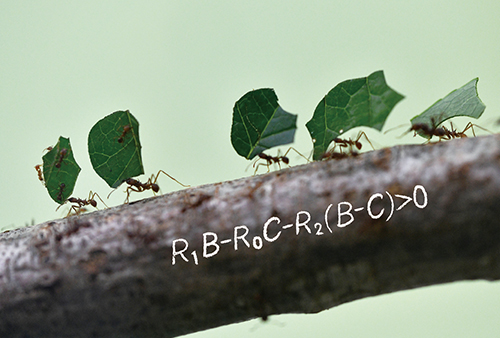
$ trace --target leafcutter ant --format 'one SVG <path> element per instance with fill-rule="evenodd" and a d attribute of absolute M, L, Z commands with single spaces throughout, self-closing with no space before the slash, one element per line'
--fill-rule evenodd
<path fill-rule="evenodd" d="M 41 167 L 42 169 L 42 164 L 37 164 L 39 165 L 35 165 L 35 167 L 34 167 L 37 172 L 38 176 L 38 178 L 42 183 L 42 184 L 46 185 L 45 184 L 43 176 L 43 173 Z"/>
<path fill-rule="evenodd" d="M 281 166 L 280 163 L 282 162 L 288 165 L 289 165 L 289 159 L 287 156 L 291 149 L 292 150 L 293 150 L 302 157 L 308 161 L 310 161 L 308 159 L 294 148 L 290 147 L 284 154 L 285 155 L 280 155 L 280 151 L 278 148 L 278 152 L 277 156 L 274 156 L 268 155 L 262 152 L 257 155 L 258 157 L 253 164 L 253 168 L 255 168 L 254 175 L 256 174 L 259 167 L 260 166 L 266 166 L 267 168 L 267 172 L 271 171 L 270 170 L 270 166 L 273 164 L 278 164 L 278 166 L 281 170 Z M 257 162 L 262 159 L 266 162 L 264 163 L 259 163 Z"/>
<path fill-rule="evenodd" d="M 119 138 L 118 139 L 118 143 L 122 143 L 124 142 L 124 138 L 127 133 L 131 130 L 131 126 L 129 125 L 125 125 L 123 128 L 123 132 Z"/>
<path fill-rule="evenodd" d="M 476 132 L 475 134 L 474 126 L 483 130 L 487 132 L 491 133 L 490 131 L 477 125 L 473 124 L 469 122 L 462 131 L 458 131 L 454 128 L 452 123 L 450 121 L 450 130 L 443 126 L 442 128 L 443 128 L 445 132 L 445 136 L 443 138 L 447 139 L 448 140 L 454 138 L 460 138 L 469 137 L 464 133 L 471 128 L 473 136 L 476 137 Z"/>
<path fill-rule="evenodd" d="M 365 133 L 366 132 L 360 131 L 357 136 L 355 140 L 351 139 L 352 138 L 346 139 L 342 139 L 338 137 L 333 140 L 334 143 L 340 147 L 340 153 L 343 153 L 342 148 L 348 148 L 348 146 L 351 153 L 354 151 L 353 147 L 357 148 L 357 150 L 361 150 L 362 146 L 361 142 L 359 141 L 363 135 L 365 139 L 366 139 L 372 148 L 373 149 L 375 149 Z"/>
<path fill-rule="evenodd" d="M 60 183 L 59 188 L 59 192 L 57 196 L 57 200 L 62 201 L 62 194 L 64 190 L 65 186 L 65 183 Z"/>
<path fill-rule="evenodd" d="M 454 128 L 452 123 L 450 121 L 450 130 L 444 126 L 438 128 L 433 117 L 431 119 L 431 127 L 427 124 L 423 123 L 417 123 L 412 125 L 408 132 L 411 131 L 415 131 L 415 136 L 418 131 L 427 136 L 429 141 L 434 136 L 438 137 L 439 141 L 444 140 L 450 140 L 456 138 L 463 138 L 468 136 L 464 133 L 468 130 L 471 129 L 475 138 L 476 135 L 474 130 L 474 126 L 475 126 L 485 131 L 490 132 L 480 126 L 474 125 L 470 121 L 462 131 L 458 131 Z"/>
<path fill-rule="evenodd" d="M 41 152 L 43 152 L 47 151 L 48 152 L 52 150 L 53 148 L 54 147 L 50 146 L 46 148 Z"/>
<path fill-rule="evenodd" d="M 61 164 L 65 156 L 67 155 L 68 151 L 66 148 L 62 148 L 60 152 L 59 153 L 59 158 L 57 162 L 54 166 L 57 168 L 60 168 L 61 166 Z"/>
<path fill-rule="evenodd" d="M 142 192 L 147 190 L 151 190 L 155 193 L 158 193 L 160 189 L 159 185 L 157 184 L 157 180 L 161 172 L 162 173 L 179 184 L 184 187 L 189 187 L 189 185 L 185 185 L 180 182 L 162 170 L 159 170 L 155 177 L 154 173 L 145 183 L 143 183 L 135 179 L 131 178 L 126 179 L 125 181 L 128 185 L 126 191 L 127 195 L 126 199 L 124 203 L 129 203 L 130 193 L 134 191 L 137 192 Z M 114 190 L 107 196 L 109 197 Z"/>
<path fill-rule="evenodd" d="M 335 160 L 344 159 L 350 157 L 354 157 L 358 156 L 358 152 L 354 150 L 350 150 L 349 152 L 335 152 L 334 149 L 336 148 L 332 148 L 332 149 L 326 152 L 322 155 L 321 160 L 330 160 L 334 159 Z"/>
<path fill-rule="evenodd" d="M 77 205 L 71 205 L 71 207 L 66 217 L 70 215 L 73 210 L 76 215 L 77 215 L 86 210 L 85 206 L 90 205 L 95 208 L 97 208 L 97 203 L 95 199 L 96 195 L 99 199 L 104 205 L 107 209 L 107 206 L 97 193 L 93 193 L 91 190 L 87 199 L 83 199 L 72 197 L 69 198 L 55 210 L 57 211 L 64 203 L 68 202 L 76 204 Z"/>

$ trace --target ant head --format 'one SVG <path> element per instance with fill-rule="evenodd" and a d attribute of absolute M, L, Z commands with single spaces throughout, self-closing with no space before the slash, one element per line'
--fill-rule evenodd
<path fill-rule="evenodd" d="M 289 158 L 285 156 L 284 155 L 281 159 L 285 164 L 289 164 Z"/>
<path fill-rule="evenodd" d="M 69 197 L 71 198 L 68 198 L 68 201 L 71 203 L 77 203 L 78 201 L 78 199 L 73 197 Z"/>
<path fill-rule="evenodd" d="M 95 209 L 97 206 L 97 202 L 94 200 L 92 198 L 89 202 Z"/>
<path fill-rule="evenodd" d="M 133 184 L 137 181 L 135 179 L 129 178 L 124 181 L 129 185 L 135 185 Z"/>
<path fill-rule="evenodd" d="M 156 193 L 159 192 L 159 187 L 156 183 L 152 183 L 151 185 L 151 189 Z"/>
<path fill-rule="evenodd" d="M 361 150 L 362 146 L 361 142 L 357 141 L 356 140 L 355 145 L 358 150 Z"/>
<path fill-rule="evenodd" d="M 63 148 L 60 152 L 61 157 L 63 157 L 67 155 L 68 150 L 65 148 Z"/>

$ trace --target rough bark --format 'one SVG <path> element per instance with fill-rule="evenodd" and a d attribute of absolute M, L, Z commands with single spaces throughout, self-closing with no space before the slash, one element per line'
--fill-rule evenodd
<path fill-rule="evenodd" d="M 434 284 L 471 279 L 497 280 L 500 276 L 500 232 L 499 228 L 500 192 L 500 136 L 494 135 L 425 145 L 408 145 L 373 151 L 350 159 L 312 163 L 262 175 L 188 189 L 138 202 L 7 232 L 0 234 L 0 337 L 170 337 L 272 314 L 318 312 L 355 299 Z M 172 245 L 177 239 L 176 249 L 181 250 L 187 241 L 186 262 L 177 254 L 174 266 L 172 260 Z M 234 234 L 242 236 L 247 228 L 249 248 L 241 238 L 235 251 Z M 347 201 L 353 208 L 364 207 L 362 211 L 351 210 L 353 222 L 344 226 L 350 219 Z M 412 199 L 400 210 L 396 210 L 406 199 L 395 195 L 406 195 Z M 207 243 L 205 248 L 209 258 L 203 258 L 203 238 Z M 211 243 L 217 235 L 219 249 Z M 396 205 L 391 215 L 391 197 Z M 197 253 L 198 265 L 194 262 L 193 250 Z M 232 239 L 228 244 L 220 244 L 224 239 Z M 317 235 L 320 223 L 323 235 Z"/>

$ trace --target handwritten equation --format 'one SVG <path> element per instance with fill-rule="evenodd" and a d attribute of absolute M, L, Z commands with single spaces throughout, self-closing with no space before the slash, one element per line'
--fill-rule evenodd
<path fill-rule="evenodd" d="M 285 224 L 280 227 L 281 219 L 275 216 L 270 217 L 263 225 L 262 236 L 255 236 L 249 240 L 247 237 L 250 231 L 246 225 L 239 225 L 234 227 L 232 237 L 219 240 L 218 235 L 214 232 L 207 232 L 203 233 L 203 242 L 202 257 L 207 259 L 216 255 L 220 251 L 220 247 L 231 243 L 236 251 L 242 245 L 259 250 L 263 247 L 264 241 L 270 243 L 277 241 L 284 231 L 290 229 L 294 229 L 297 236 L 302 230 L 313 235 L 313 231 L 310 226 L 311 216 L 308 211 L 297 211 L 294 223 Z M 382 200 L 387 196 L 390 203 L 389 213 L 385 220 L 387 222 L 392 218 L 395 212 L 399 211 L 412 202 L 415 207 L 422 209 L 428 205 L 428 197 L 425 188 L 421 185 L 415 185 L 411 196 L 396 194 L 393 197 L 389 192 L 372 194 L 365 205 L 354 208 L 350 202 L 342 201 L 337 204 L 337 218 L 336 227 L 343 228 L 349 225 L 355 221 L 355 215 L 358 213 L 366 212 L 371 219 L 381 219 L 386 212 L 384 207 L 374 215 L 372 206 L 375 201 Z M 189 243 L 186 239 L 180 238 L 172 241 L 172 265 L 176 265 L 177 257 L 186 262 L 190 261 L 186 255 L 189 247 Z M 321 236 L 325 234 L 323 227 L 332 234 L 333 231 L 328 220 L 333 204 L 329 204 L 325 210 L 324 215 L 324 224 L 317 222 L 312 225 L 314 231 L 314 235 Z M 189 253 L 192 257 L 194 264 L 199 265 L 198 252 L 194 250 Z M 279 230 L 271 235 L 269 230 L 271 226 Z M 396 207 L 396 200 L 403 200 L 403 202 Z"/>

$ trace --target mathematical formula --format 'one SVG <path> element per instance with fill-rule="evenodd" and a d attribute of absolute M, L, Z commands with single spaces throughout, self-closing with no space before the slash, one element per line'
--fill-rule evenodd
<path fill-rule="evenodd" d="M 219 240 L 218 235 L 214 232 L 207 232 L 203 233 L 203 242 L 202 257 L 207 259 L 216 255 L 220 250 L 221 246 L 228 244 L 233 244 L 234 250 L 238 250 L 241 245 L 259 250 L 263 247 L 264 241 L 270 243 L 274 242 L 279 239 L 283 231 L 290 229 L 294 229 L 297 236 L 302 230 L 320 237 L 327 231 L 333 233 L 328 217 L 333 204 L 329 204 L 325 210 L 324 215 L 324 224 L 317 222 L 312 225 L 313 231 L 309 225 L 311 218 L 310 212 L 304 211 L 300 211 L 296 213 L 295 221 L 292 223 L 281 225 L 281 218 L 274 216 L 269 218 L 263 225 L 262 236 L 255 236 L 250 240 L 246 238 L 250 230 L 246 225 L 239 225 L 234 227 L 233 233 L 233 237 Z M 386 222 L 391 219 L 395 212 L 399 211 L 412 202 L 416 208 L 422 209 L 426 207 L 428 203 L 428 197 L 425 188 L 421 185 L 415 185 L 412 196 L 408 196 L 396 194 L 393 197 L 389 192 L 385 191 L 385 195 L 381 193 L 376 193 L 370 196 L 365 206 L 355 207 L 349 202 L 345 201 L 337 203 L 337 220 L 336 227 L 343 228 L 354 222 L 356 213 L 365 211 L 371 219 L 381 219 L 385 212 L 385 208 L 382 208 L 377 214 L 373 214 L 372 205 L 376 200 L 382 200 L 387 196 L 390 202 L 390 208 L 389 213 L 385 220 Z M 189 247 L 189 243 L 186 239 L 180 238 L 173 241 L 172 246 L 172 265 L 176 265 L 176 258 L 179 258 L 186 262 L 190 262 L 186 255 Z M 189 253 L 192 257 L 194 264 L 198 265 L 198 251 L 194 250 Z M 268 231 L 271 226 L 278 231 L 271 236 Z M 396 208 L 395 199 L 401 199 L 404 201 Z"/>

